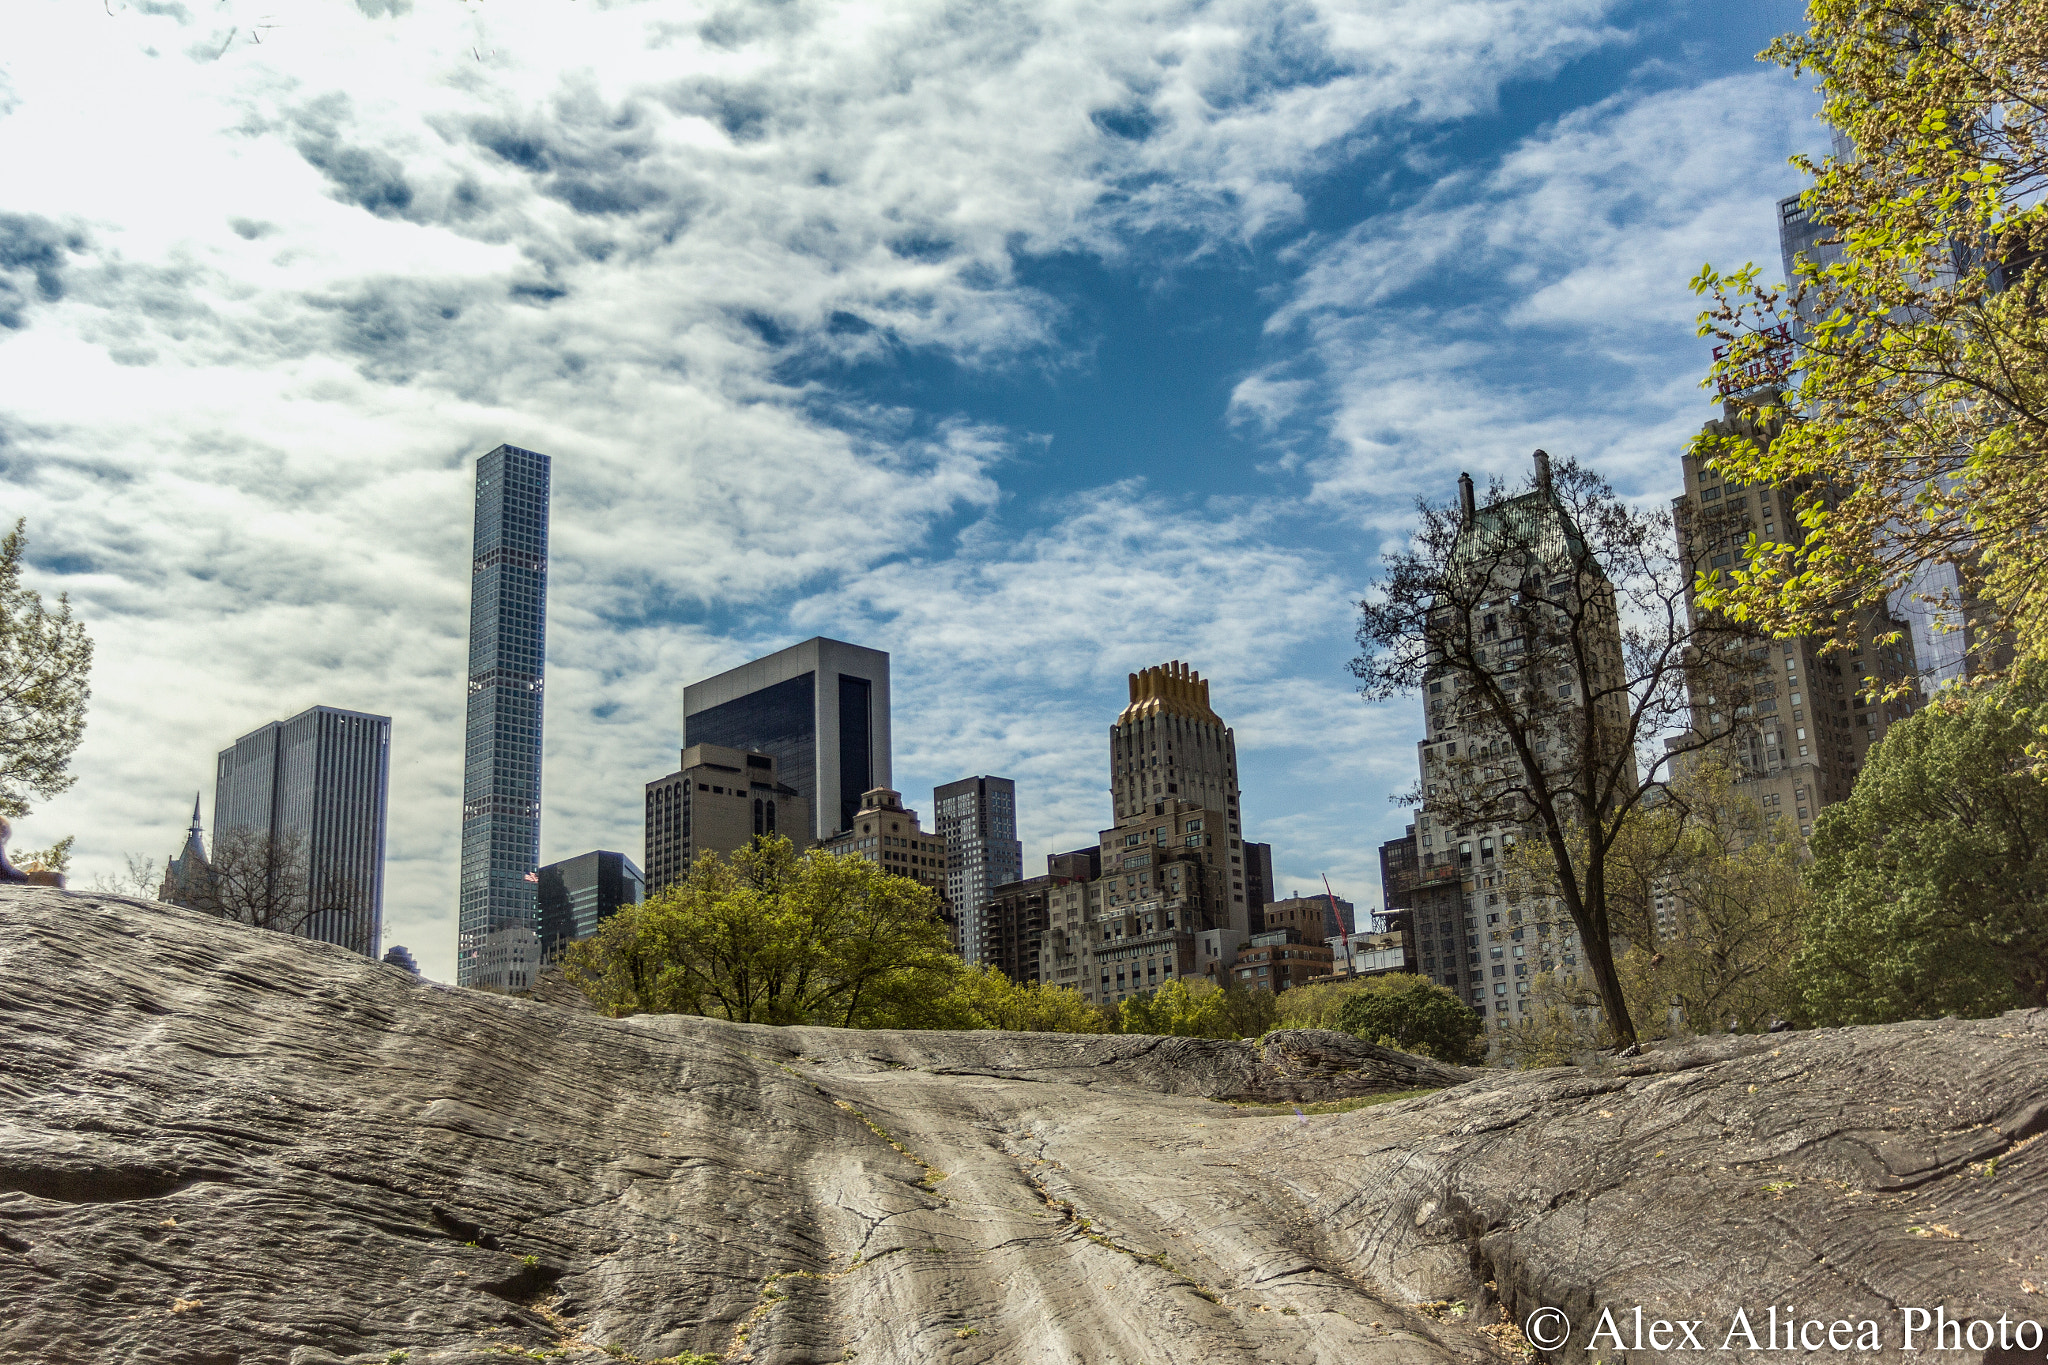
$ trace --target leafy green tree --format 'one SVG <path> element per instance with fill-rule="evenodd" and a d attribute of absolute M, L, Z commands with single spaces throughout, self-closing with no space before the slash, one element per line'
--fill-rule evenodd
<path fill-rule="evenodd" d="M 1342 1029 L 1367 1041 L 1457 1064 L 1476 1063 L 1484 1056 L 1480 1018 L 1452 992 L 1416 975 L 1392 974 L 1368 979 L 1366 987 L 1346 999 L 1339 1016 Z"/>
<path fill-rule="evenodd" d="M 1716 1031 L 1732 1021 L 1749 1030 L 1800 1014 L 1799 996 L 1790 976 L 1804 900 L 1801 850 L 1791 823 L 1769 812 L 1742 788 L 1720 755 L 1710 754 L 1675 775 L 1658 803 L 1634 808 L 1616 828 L 1608 858 L 1608 896 L 1616 934 L 1630 945 L 1616 966 L 1631 1016 L 1646 1035 Z M 1508 854 L 1509 904 L 1520 910 L 1544 904 L 1539 892 L 1555 878 L 1548 846 L 1524 840 Z M 1564 975 L 1554 974 L 1545 985 L 1547 1011 L 1579 1012 L 1598 1002 L 1591 992 L 1574 989 Z M 1566 928 L 1531 917 L 1517 923 L 1537 952 Z M 1560 1018 L 1545 1020 L 1540 1031 L 1561 1027 Z"/>
<path fill-rule="evenodd" d="M 1872 755 L 1850 798 L 1822 811 L 1816 823 L 1808 882 L 1812 902 L 1795 971 L 1809 1013 L 1822 1024 L 1867 1023 L 1945 1016 L 1985 1017 L 2016 1006 L 2048 1007 L 2048 784 L 2031 766 L 2026 747 L 2048 715 L 2048 663 L 2023 660 L 2008 683 L 1976 692 L 1950 688 L 1925 710 L 1894 726 Z"/>
<path fill-rule="evenodd" d="M 907 1011 L 897 1027 L 992 1029 L 1026 1032 L 1105 1033 L 1111 1028 L 1108 1013 L 1089 1003 L 1077 990 L 1048 983 L 1015 984 L 993 965 L 962 966 L 947 994 L 925 1011 Z"/>
<path fill-rule="evenodd" d="M 59 595 L 55 610 L 47 608 L 37 592 L 20 585 L 21 561 L 26 548 L 25 519 L 19 519 L 0 543 L 0 816 L 16 817 L 30 812 L 29 797 L 48 798 L 66 790 L 76 780 L 66 769 L 83 735 L 93 645 L 80 622 L 73 619 L 67 595 Z"/>
<path fill-rule="evenodd" d="M 1263 988 L 1251 990 L 1234 980 L 1223 986 L 1207 980 L 1187 981 L 1176 978 L 1155 991 L 1125 999 L 1117 1007 L 1116 1032 L 1127 1034 L 1235 1039 L 1260 1037 L 1273 1026 L 1276 1010 L 1275 995 Z"/>
<path fill-rule="evenodd" d="M 1370 978 L 1353 981 L 1320 982 L 1293 987 L 1277 995 L 1274 1028 L 1341 1030 L 1341 1013 L 1344 1003 L 1354 994 L 1368 988 Z"/>
<path fill-rule="evenodd" d="M 1705 434 L 1695 449 L 1732 480 L 1799 489 L 1799 533 L 1749 544 L 1746 566 L 1702 583 L 1702 602 L 1775 636 L 1853 628 L 1858 618 L 1883 620 L 1888 597 L 1915 583 L 1929 563 L 1956 563 L 1965 587 L 1948 606 L 1982 611 L 1969 643 L 1978 651 L 2013 629 L 2023 654 L 2048 655 L 2048 542 L 2039 531 L 2048 512 L 2048 281 L 2048 128 L 2040 114 L 2048 105 L 2048 11 L 2039 0 L 1911 4 L 1880 0 L 1809 0 L 1807 32 L 1779 38 L 1760 58 L 1820 77 L 1824 119 L 1848 138 L 1848 154 L 1823 162 L 1794 158 L 1815 180 L 1801 202 L 1844 255 L 1836 264 L 1805 263 L 1787 285 L 1768 285 L 1754 264 L 1727 275 L 1704 266 L 1693 287 L 1712 298 L 1699 330 L 1721 343 L 1709 382 L 1736 393 L 1738 425 L 1776 432 L 1766 443 L 1729 431 Z"/>
<path fill-rule="evenodd" d="M 670 1012 L 710 1014 L 741 1022 L 859 1027 L 904 1021 L 948 993 L 959 970 L 935 893 L 909 879 L 897 877 L 862 859 L 811 852 L 798 856 L 787 838 L 758 838 L 728 859 L 702 854 L 682 883 L 639 905 L 618 910 L 592 937 L 572 945 L 565 957 L 565 975 L 612 1015 Z"/>

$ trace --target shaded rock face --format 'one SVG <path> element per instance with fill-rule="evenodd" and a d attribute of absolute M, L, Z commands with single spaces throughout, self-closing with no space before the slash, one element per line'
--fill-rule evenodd
<path fill-rule="evenodd" d="M 1702 1321 L 1711 1348 L 1739 1308 L 1761 1323 L 1768 1308 L 1883 1324 L 1886 1354 L 1822 1351 L 1824 1359 L 1890 1358 L 1906 1306 L 1967 1318 L 2048 1320 L 2048 1115 L 2048 1013 L 1734 1040 L 1657 1054 L 1611 1072 L 1462 1073 L 1320 1033 L 1276 1035 L 1264 1047 L 1197 1040 L 775 1029 L 677 1017 L 615 1021 L 427 983 L 335 948 L 121 898 L 24 887 L 0 896 L 0 1361 L 322 1365 L 406 1356 L 409 1365 L 710 1355 L 731 1362 L 1434 1362 L 1503 1359 L 1500 1320 L 1555 1306 L 1578 1324 L 1560 1359 L 1644 1359 L 1667 1353 L 1585 1347 L 1600 1313 Z M 1212 1098 L 1303 1099 L 1442 1083 L 1448 1089 L 1339 1114 L 1244 1117 Z"/>

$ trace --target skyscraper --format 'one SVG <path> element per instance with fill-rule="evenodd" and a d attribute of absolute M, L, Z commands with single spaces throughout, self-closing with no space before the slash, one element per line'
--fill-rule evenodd
<path fill-rule="evenodd" d="M 683 747 L 707 744 L 772 756 L 777 777 L 807 800 L 819 841 L 851 828 L 865 792 L 891 786 L 889 654 L 821 637 L 814 638 L 685 687 Z"/>
<path fill-rule="evenodd" d="M 233 831 L 248 831 L 301 844 L 306 873 L 306 912 L 295 931 L 308 938 L 340 945 L 373 959 L 379 956 L 391 721 L 386 717 L 320 706 L 249 733 L 218 755 L 214 826 L 216 845 Z"/>
<path fill-rule="evenodd" d="M 1048 886 L 1038 965 L 1040 979 L 1077 987 L 1091 1003 L 1113 1005 L 1131 996 L 1152 992 L 1177 977 L 1217 975 L 1249 930 L 1244 851 L 1239 824 L 1234 735 L 1209 704 L 1209 684 L 1187 665 L 1176 661 L 1129 675 L 1129 702 L 1109 729 L 1111 783 L 1117 819 L 1099 838 L 1099 870 L 1093 880 Z"/>
<path fill-rule="evenodd" d="M 1892 725 L 1917 709 L 1914 700 L 1879 702 L 1871 695 L 1900 685 L 1921 672 L 1915 644 L 1925 632 L 1902 617 L 1863 608 L 1852 613 L 1858 644 L 1837 655 L 1824 654 L 1827 638 L 1814 634 L 1785 639 L 1757 637 L 1748 643 L 1751 674 L 1742 696 L 1728 700 L 1737 718 L 1752 721 L 1729 736 L 1723 750 L 1747 792 L 1772 814 L 1796 823 L 1801 839 L 1810 838 L 1819 809 L 1848 798 L 1870 753 Z M 1798 535 L 1795 507 L 1800 490 L 1760 485 L 1753 488 L 1729 481 L 1688 452 L 1681 457 L 1685 492 L 1672 502 L 1674 525 L 1685 557 L 1700 571 L 1729 570 L 1752 534 L 1773 541 Z M 1697 722 L 1704 728 L 1722 721 L 1713 680 L 1690 679 Z M 1708 427 L 1718 436 L 1755 435 L 1734 413 Z M 1902 636 L 1895 645 L 1875 641 L 1895 632 Z"/>
<path fill-rule="evenodd" d="M 598 850 L 550 864 L 538 870 L 537 894 L 540 944 L 543 961 L 553 958 L 567 943 L 594 935 L 601 922 L 622 907 L 642 902 L 646 885 L 641 871 L 622 853 Z"/>
<path fill-rule="evenodd" d="M 949 842 L 948 899 L 960 914 L 960 950 L 963 960 L 971 964 L 982 961 L 982 916 L 977 912 L 996 887 L 1022 880 L 1022 849 L 1017 837 L 1015 785 L 1012 780 L 991 776 L 976 776 L 944 784 L 933 791 L 936 831 Z"/>
<path fill-rule="evenodd" d="M 536 897 L 539 838 L 550 458 L 503 444 L 478 461 L 474 529 L 457 965 L 457 984 L 472 985 L 485 937 L 499 930 L 537 930 Z"/>
<path fill-rule="evenodd" d="M 1454 602 L 1441 597 L 1431 620 L 1433 662 L 1425 686 L 1425 735 L 1417 748 L 1423 798 L 1416 822 L 1419 865 L 1381 849 L 1387 907 L 1411 910 L 1426 963 L 1435 962 L 1436 977 L 1497 1025 L 1526 1016 L 1535 977 L 1553 969 L 1575 982 L 1580 951 L 1576 929 L 1549 897 L 1510 895 L 1505 863 L 1508 848 L 1533 828 L 1473 796 L 1512 779 L 1508 730 L 1474 697 L 1475 675 L 1444 661 L 1445 640 L 1480 639 L 1485 674 L 1520 682 L 1526 709 L 1541 678 L 1542 749 L 1556 745 L 1555 762 L 1574 763 L 1578 734 L 1627 731 L 1622 640 L 1614 590 L 1552 482 L 1549 455 L 1538 450 L 1532 491 L 1479 507 L 1470 475 L 1459 476 L 1461 523 L 1452 556 Z M 1391 885 L 1397 867 L 1404 873 L 1406 886 Z"/>

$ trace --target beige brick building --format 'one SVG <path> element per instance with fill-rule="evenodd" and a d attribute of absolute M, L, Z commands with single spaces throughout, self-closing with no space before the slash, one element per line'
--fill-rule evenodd
<path fill-rule="evenodd" d="M 1067 881 L 1047 888 L 1044 937 L 1037 957 L 1041 980 L 1077 988 L 1091 1002 L 1111 1005 L 1179 978 L 1217 976 L 1230 965 L 1227 956 L 1248 932 L 1246 857 L 1241 831 L 1233 733 L 1210 706 L 1207 681 L 1177 660 L 1129 675 L 1129 703 L 1110 728 L 1110 775 L 1116 824 L 1100 832 L 1100 875 L 1089 881 Z"/>
<path fill-rule="evenodd" d="M 1718 728 L 1729 714 L 1751 723 L 1740 726 L 1729 745 L 1746 789 L 1771 813 L 1784 815 L 1806 839 L 1820 808 L 1847 798 L 1874 745 L 1921 703 L 1917 689 L 1903 701 L 1879 702 L 1871 694 L 1918 678 L 1912 632 L 1904 618 L 1867 612 L 1856 624 L 1859 645 L 1824 656 L 1822 638 L 1810 635 L 1789 640 L 1755 639 L 1746 646 L 1750 672 L 1738 695 L 1717 696 L 1696 684 L 1691 699 L 1700 725 Z M 1798 537 L 1793 490 L 1730 483 L 1688 453 L 1681 457 L 1686 491 L 1673 501 L 1674 520 L 1687 561 L 1700 573 L 1734 568 L 1750 534 L 1784 542 Z M 1901 638 L 1894 644 L 1874 645 L 1874 638 L 1896 631 Z M 1733 435 L 1731 425 L 1715 421 L 1708 430 Z"/>
<path fill-rule="evenodd" d="M 778 779 L 775 760 L 768 754 L 697 743 L 681 751 L 679 771 L 645 785 L 644 872 L 649 896 L 683 879 L 697 855 L 708 850 L 730 857 L 757 834 L 777 834 L 789 838 L 800 852 L 812 844 L 810 805 L 800 793 Z"/>
<path fill-rule="evenodd" d="M 884 787 L 864 793 L 851 828 L 821 843 L 820 849 L 831 854 L 850 854 L 878 864 L 892 874 L 905 877 L 931 889 L 945 905 L 947 918 L 957 926 L 957 916 L 946 899 L 949 862 L 948 843 L 940 834 L 923 832 L 919 813 L 903 806 L 900 793 Z"/>

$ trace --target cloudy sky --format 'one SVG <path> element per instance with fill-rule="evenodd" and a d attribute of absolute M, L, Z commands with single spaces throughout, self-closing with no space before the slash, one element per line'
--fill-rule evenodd
<path fill-rule="evenodd" d="M 641 846 L 641 784 L 674 768 L 682 684 L 818 633 L 893 653 L 897 785 L 927 813 L 933 784 L 982 771 L 1017 779 L 1027 859 L 1088 840 L 1109 818 L 1104 737 L 1133 669 L 1178 657 L 1207 675 L 1242 758 L 1248 835 L 1272 842 L 1283 889 L 1316 882 L 1377 905 L 1376 844 L 1399 833 L 1419 725 L 1415 702 L 1367 707 L 1346 672 L 1357 600 L 1420 496 L 1449 497 L 1458 470 L 1520 476 L 1535 446 L 1585 459 L 1646 501 L 1676 493 L 1681 442 L 1710 412 L 1686 279 L 1702 263 L 1776 262 L 1772 201 L 1800 186 L 1785 157 L 1825 145 L 1812 91 L 1752 55 L 1800 18 L 1795 4 L 1569 0 L 1123 0 L 864 4 L 809 0 L 11 0 L 0 85 L 0 516 L 29 518 L 32 585 L 70 594 L 99 647 L 77 786 L 20 823 L 21 848 L 76 834 L 75 884 L 174 851 L 218 750 L 254 726 L 324 703 L 395 718 L 385 942 L 410 945 L 430 975 L 452 975 L 473 460 L 503 440 L 555 459 L 543 858 Z"/>

